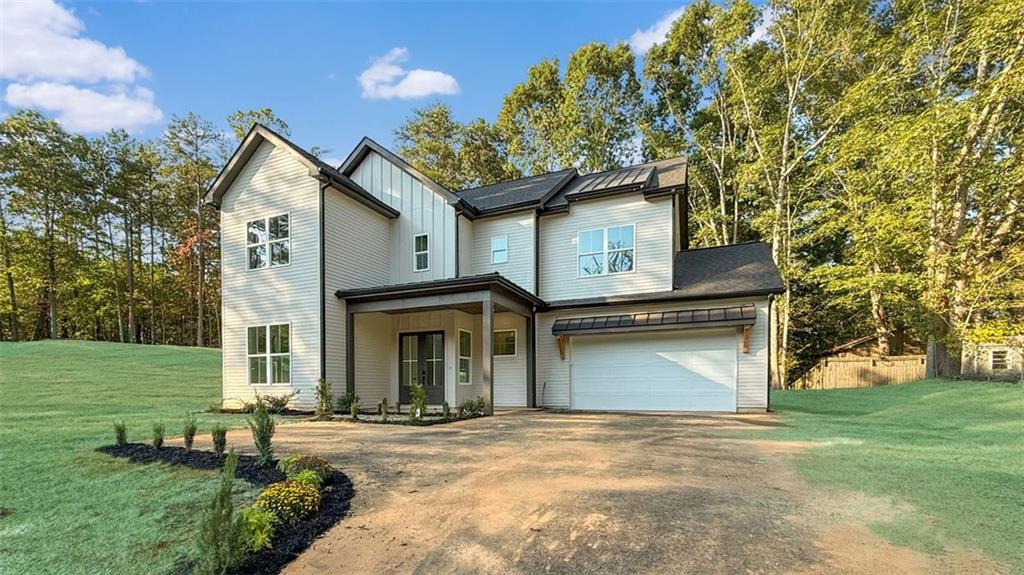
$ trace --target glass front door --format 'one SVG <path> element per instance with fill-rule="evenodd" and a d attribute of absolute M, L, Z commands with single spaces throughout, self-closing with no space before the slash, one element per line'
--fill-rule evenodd
<path fill-rule="evenodd" d="M 444 340 L 442 332 L 400 334 L 400 364 L 399 368 L 400 384 L 400 403 L 408 405 L 411 401 L 410 388 L 412 384 L 422 384 L 426 390 L 429 404 L 438 405 L 444 403 L 445 368 L 444 363 Z"/>

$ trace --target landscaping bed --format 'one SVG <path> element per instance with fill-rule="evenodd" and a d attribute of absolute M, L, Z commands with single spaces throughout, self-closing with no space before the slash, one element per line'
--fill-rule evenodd
<path fill-rule="evenodd" d="M 293 522 L 280 522 L 274 529 L 271 547 L 249 553 L 239 567 L 231 571 L 240 574 L 263 575 L 277 574 L 291 561 L 310 546 L 312 542 L 347 515 L 354 492 L 352 481 L 343 473 L 332 467 L 324 478 L 320 491 L 319 508 L 315 513 Z M 96 448 L 100 452 L 141 464 L 161 463 L 205 470 L 219 470 L 224 467 L 225 457 L 212 452 L 199 450 L 187 450 L 181 447 L 164 447 L 158 449 L 149 444 L 129 443 L 124 445 L 113 445 Z M 260 487 L 266 487 L 286 480 L 286 473 L 279 468 L 277 460 L 273 466 L 261 466 L 256 456 L 239 455 L 234 477 Z M 192 559 L 182 559 L 170 573 L 184 575 L 193 573 L 195 565 Z"/>
<path fill-rule="evenodd" d="M 426 426 L 464 421 L 478 418 L 484 416 L 479 414 L 467 415 L 461 417 L 453 416 L 446 417 L 441 414 L 428 414 L 423 416 L 418 419 L 413 418 L 408 414 L 397 414 L 391 413 L 385 417 L 379 414 L 361 414 L 355 420 L 350 416 L 336 416 L 335 420 L 362 423 L 393 425 Z"/>

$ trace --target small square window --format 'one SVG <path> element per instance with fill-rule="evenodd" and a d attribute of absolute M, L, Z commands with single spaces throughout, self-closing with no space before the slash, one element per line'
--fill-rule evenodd
<path fill-rule="evenodd" d="M 516 356 L 516 330 L 500 330 L 493 333 L 493 345 L 492 347 L 494 356 Z"/>
<path fill-rule="evenodd" d="M 502 264 L 508 262 L 508 235 L 503 235 L 501 236 L 496 236 L 491 238 L 491 264 Z"/>
<path fill-rule="evenodd" d="M 1007 350 L 992 350 L 990 353 L 990 363 L 992 371 L 1001 371 L 1009 369 L 1009 355 Z"/>

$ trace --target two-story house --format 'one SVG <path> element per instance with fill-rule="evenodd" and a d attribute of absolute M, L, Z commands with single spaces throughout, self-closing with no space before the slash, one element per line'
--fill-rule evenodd
<path fill-rule="evenodd" d="M 327 164 L 265 127 L 255 125 L 211 187 L 206 200 L 220 210 L 222 239 L 223 399 L 228 408 L 258 395 L 300 391 L 295 405 L 311 407 L 318 378 L 327 378 L 336 392 L 353 389 L 366 409 L 383 399 L 408 404 L 410 384 L 424 384 L 433 406 L 483 396 L 489 407 L 518 406 L 597 410 L 692 411 L 764 411 L 768 401 L 768 318 L 772 297 L 784 288 L 766 245 L 754 243 L 703 249 L 687 249 L 687 165 L 681 157 L 601 173 L 581 174 L 575 168 L 458 192 L 447 189 L 377 143 L 364 138 L 339 168 Z"/>

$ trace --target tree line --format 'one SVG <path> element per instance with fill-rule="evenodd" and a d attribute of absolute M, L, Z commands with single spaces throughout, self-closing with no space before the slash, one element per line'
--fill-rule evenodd
<path fill-rule="evenodd" d="M 399 153 L 438 182 L 456 190 L 574 166 L 586 173 L 680 155 L 689 156 L 692 246 L 710 246 L 757 240 L 768 242 L 788 288 L 775 305 L 770 327 L 778 349 L 770 358 L 778 381 L 786 382 L 838 342 L 867 334 L 877 334 L 883 353 L 900 354 L 904 340 L 933 343 L 943 372 L 955 372 L 958 342 L 977 333 L 1018 334 L 1024 321 L 1024 171 L 1020 149 L 1024 120 L 1024 4 L 1020 1 L 773 0 L 762 6 L 739 0 L 720 3 L 698 0 L 687 6 L 664 39 L 640 58 L 627 44 L 588 43 L 564 61 L 543 59 L 504 98 L 497 118 L 461 122 L 440 102 L 416 110 L 394 131 Z M 226 120 L 234 139 L 194 114 L 174 118 L 159 141 L 143 142 L 116 131 L 94 140 L 71 134 L 34 112 L 17 111 L 0 122 L 0 247 L 6 288 L 0 296 L 0 339 L 75 338 L 196 345 L 219 345 L 218 217 L 200 200 L 210 182 L 253 120 L 287 133 L 287 125 L 267 109 L 237 112 Z"/>

